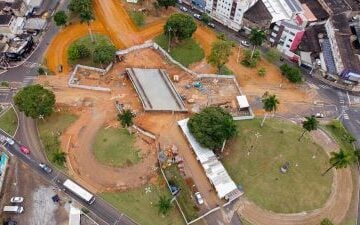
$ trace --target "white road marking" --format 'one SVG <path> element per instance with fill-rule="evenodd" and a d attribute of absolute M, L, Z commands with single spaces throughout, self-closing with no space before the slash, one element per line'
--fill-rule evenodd
<path fill-rule="evenodd" d="M 350 97 L 348 91 L 346 93 L 348 100 L 348 104 L 351 105 Z"/>

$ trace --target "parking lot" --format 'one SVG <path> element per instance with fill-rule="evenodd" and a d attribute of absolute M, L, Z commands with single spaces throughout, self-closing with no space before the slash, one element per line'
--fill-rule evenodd
<path fill-rule="evenodd" d="M 19 161 L 15 158 L 11 156 L 1 196 L 1 209 L 7 205 L 18 205 L 23 207 L 24 209 L 23 213 L 19 214 L 7 213 L 3 213 L 3 219 L 6 221 L 10 219 L 15 221 L 19 224 L 45 225 L 60 225 L 68 223 L 68 214 L 69 206 L 68 199 L 64 196 L 56 189 L 51 186 L 31 169 L 26 165 Z M 15 196 L 21 197 L 25 198 L 22 203 L 10 203 L 10 199 Z M 59 194 L 61 201 L 58 203 L 53 203 L 52 196 Z"/>

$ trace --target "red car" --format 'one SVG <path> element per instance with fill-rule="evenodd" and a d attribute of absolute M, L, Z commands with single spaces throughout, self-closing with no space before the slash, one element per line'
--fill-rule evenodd
<path fill-rule="evenodd" d="M 21 152 L 23 152 L 25 154 L 30 154 L 30 150 L 28 148 L 23 145 L 21 145 L 20 148 Z"/>

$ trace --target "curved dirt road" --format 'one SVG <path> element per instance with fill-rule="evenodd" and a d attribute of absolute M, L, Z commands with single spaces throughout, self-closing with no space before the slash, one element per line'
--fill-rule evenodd
<path fill-rule="evenodd" d="M 57 74 L 66 74 L 70 71 L 69 65 L 67 61 L 67 50 L 70 45 L 76 40 L 82 37 L 87 35 L 89 31 L 87 24 L 75 24 L 66 27 L 60 31 L 56 37 L 52 41 L 47 50 L 46 55 L 46 62 L 49 69 Z M 100 22 L 94 21 L 91 24 L 92 33 L 96 33 L 107 34 L 104 28 Z M 58 73 L 57 68 L 58 65 L 63 65 L 63 73 Z"/>
<path fill-rule="evenodd" d="M 82 111 L 78 120 L 68 128 L 62 136 L 62 149 L 66 149 L 66 145 L 69 143 L 68 161 L 67 165 L 72 168 L 69 170 L 75 178 L 87 186 L 91 185 L 90 189 L 95 192 L 113 191 L 120 190 L 124 191 L 129 188 L 137 187 L 146 184 L 154 174 L 154 168 L 156 161 L 155 143 L 148 145 L 150 149 L 146 149 L 147 153 L 139 163 L 123 168 L 118 168 L 104 165 L 98 162 L 91 151 L 93 142 L 98 131 L 109 119 L 109 115 L 116 115 L 116 111 L 104 110 L 106 104 L 113 104 L 113 101 L 100 100 L 104 103 L 96 103 L 98 107 L 87 108 Z"/>

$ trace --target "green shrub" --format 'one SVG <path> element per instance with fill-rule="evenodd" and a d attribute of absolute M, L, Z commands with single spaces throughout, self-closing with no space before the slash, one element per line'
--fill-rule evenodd
<path fill-rule="evenodd" d="M 262 69 L 261 67 L 258 71 L 258 75 L 262 77 L 264 77 L 266 74 L 266 69 L 262 67 Z"/>
<path fill-rule="evenodd" d="M 260 59 L 260 53 L 257 49 L 254 53 L 252 57 L 251 58 L 252 51 L 251 51 L 247 49 L 244 52 L 244 57 L 242 61 L 241 60 L 241 64 L 247 67 L 253 68 L 257 66 L 257 64 Z"/>
<path fill-rule="evenodd" d="M 1 86 L 5 87 L 9 87 L 10 86 L 9 82 L 5 81 L 2 81 L 0 85 Z"/>
<path fill-rule="evenodd" d="M 70 46 L 68 50 L 68 58 L 70 62 L 72 62 L 76 60 L 85 58 L 90 56 L 90 51 L 85 45 L 81 44 L 74 44 Z"/>
<path fill-rule="evenodd" d="M 130 13 L 132 19 L 138 28 L 139 27 L 140 27 L 144 25 L 145 23 L 145 17 L 144 13 L 136 11 L 134 11 Z"/>
<path fill-rule="evenodd" d="M 286 76 L 289 81 L 293 83 L 298 83 L 302 82 L 302 77 L 300 71 L 300 69 L 296 67 L 290 66 L 287 64 L 283 64 L 280 68 L 282 72 L 282 75 Z"/>

